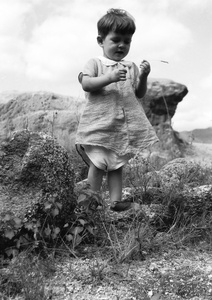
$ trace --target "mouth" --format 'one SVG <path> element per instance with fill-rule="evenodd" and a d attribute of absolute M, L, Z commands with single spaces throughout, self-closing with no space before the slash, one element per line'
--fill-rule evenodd
<path fill-rule="evenodd" d="M 117 51 L 116 54 L 121 55 L 125 54 L 124 53 L 123 51 Z"/>

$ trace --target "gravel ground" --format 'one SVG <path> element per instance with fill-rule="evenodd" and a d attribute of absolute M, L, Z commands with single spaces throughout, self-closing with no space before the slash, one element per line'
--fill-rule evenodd
<path fill-rule="evenodd" d="M 51 290 L 52 299 L 63 300 L 144 300 L 152 299 L 153 300 L 173 300 L 178 299 L 201 300 L 212 300 L 212 258 L 211 253 L 200 250 L 186 249 L 181 251 L 173 250 L 159 255 L 149 256 L 145 261 L 137 260 L 133 260 L 127 263 L 118 264 L 104 260 L 96 255 L 92 258 L 66 259 L 57 266 L 57 270 L 54 277 L 48 282 L 48 289 Z"/>

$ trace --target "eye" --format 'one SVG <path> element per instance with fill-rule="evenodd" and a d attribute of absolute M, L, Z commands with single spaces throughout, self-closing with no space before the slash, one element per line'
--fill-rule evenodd
<path fill-rule="evenodd" d="M 120 39 L 115 38 L 111 40 L 115 43 L 119 43 L 120 41 Z"/>
<path fill-rule="evenodd" d="M 125 40 L 124 43 L 128 45 L 129 44 L 131 43 L 131 40 Z"/>

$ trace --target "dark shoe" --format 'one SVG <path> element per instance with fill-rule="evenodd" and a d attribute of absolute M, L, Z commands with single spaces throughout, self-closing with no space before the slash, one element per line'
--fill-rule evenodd
<path fill-rule="evenodd" d="M 111 210 L 115 212 L 120 212 L 128 210 L 132 208 L 132 202 L 128 201 L 122 201 L 118 202 L 114 202 L 110 207 Z"/>

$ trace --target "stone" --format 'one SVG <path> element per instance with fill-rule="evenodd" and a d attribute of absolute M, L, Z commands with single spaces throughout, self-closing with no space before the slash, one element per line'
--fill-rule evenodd
<path fill-rule="evenodd" d="M 148 80 L 147 93 L 141 101 L 147 116 L 154 127 L 167 122 L 170 122 L 176 111 L 177 106 L 179 102 L 181 102 L 188 92 L 188 88 L 184 85 L 168 79 L 154 79 L 150 78 Z"/>
<path fill-rule="evenodd" d="M 212 184 L 210 185 L 205 185 L 194 187 L 193 188 L 185 189 L 182 193 L 183 198 L 186 199 L 186 204 L 185 206 L 187 211 L 191 216 L 194 215 L 197 217 L 199 215 L 201 216 L 205 211 L 205 219 L 208 214 L 209 216 L 212 209 Z"/>
<path fill-rule="evenodd" d="M 169 188 L 173 186 L 178 187 L 180 183 L 185 184 L 186 182 L 189 183 L 189 181 L 193 180 L 195 175 L 198 175 L 198 172 L 200 168 L 198 164 L 193 161 L 185 159 L 186 158 L 177 158 L 170 161 L 166 164 L 158 171 L 150 172 L 145 175 L 148 179 L 149 184 L 154 187 L 158 187 L 165 186 Z"/>

